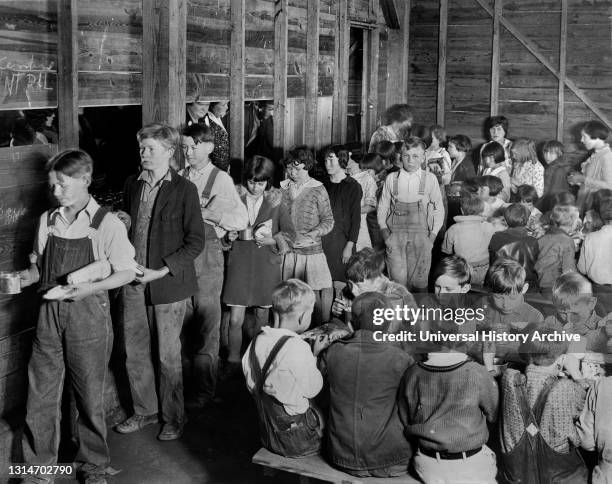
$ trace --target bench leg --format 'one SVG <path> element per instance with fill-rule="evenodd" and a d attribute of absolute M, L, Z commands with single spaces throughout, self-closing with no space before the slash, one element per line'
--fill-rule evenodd
<path fill-rule="evenodd" d="M 299 483 L 302 484 L 310 484 L 311 481 L 309 477 L 300 475 L 299 478 Z"/>
<path fill-rule="evenodd" d="M 267 467 L 263 467 L 262 469 L 264 477 L 274 477 L 278 472 L 276 469 Z"/>

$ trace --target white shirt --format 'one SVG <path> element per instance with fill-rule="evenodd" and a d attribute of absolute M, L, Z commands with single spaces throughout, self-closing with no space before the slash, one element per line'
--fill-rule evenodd
<path fill-rule="evenodd" d="M 89 202 L 77 215 L 73 222 L 69 223 L 65 215 L 66 210 L 63 206 L 49 212 L 52 220 L 55 216 L 54 223 L 51 227 L 47 226 L 47 211 L 40 218 L 32 256 L 40 268 L 42 256 L 50 233 L 58 237 L 69 239 L 80 239 L 91 235 L 93 254 L 96 261 L 107 260 L 114 272 L 125 270 L 132 270 L 136 269 L 135 250 L 128 237 L 125 225 L 112 213 L 107 214 L 102 221 L 97 231 L 90 229 L 91 222 L 100 206 L 90 195 Z"/>
<path fill-rule="evenodd" d="M 251 196 L 247 194 L 246 198 L 246 202 L 248 217 L 249 226 L 253 226 L 263 202 L 263 195 L 257 198 Z"/>
<path fill-rule="evenodd" d="M 587 234 L 582 246 L 577 266 L 578 270 L 594 282 L 598 284 L 612 284 L 612 225 L 604 225 L 600 230 Z"/>
<path fill-rule="evenodd" d="M 200 199 L 200 205 L 203 209 L 214 197 L 216 206 L 222 205 L 224 209 L 216 212 L 216 218 L 220 221 L 215 225 L 212 221 L 204 220 L 205 223 L 213 226 L 218 237 L 221 238 L 229 231 L 239 231 L 245 229 L 248 223 L 248 217 L 246 208 L 242 202 L 234 185 L 232 178 L 225 172 L 220 170 L 217 175 L 211 191 L 211 195 L 209 199 L 203 199 L 202 194 L 214 166 L 210 161 L 203 169 L 197 170 L 192 166 L 179 172 L 180 175 L 185 177 L 190 181 L 196 185 Z"/>
<path fill-rule="evenodd" d="M 432 173 L 424 171 L 420 169 L 415 172 L 409 173 L 402 168 L 399 172 L 397 202 L 411 203 L 422 200 L 425 207 L 430 202 L 434 203 L 435 207 L 433 215 L 434 220 L 433 225 L 432 234 L 436 235 L 442 226 L 444 215 L 443 203 L 441 193 L 437 179 Z M 394 180 L 398 172 L 394 172 L 389 174 L 386 179 L 379 202 L 377 212 L 377 217 L 380 228 L 387 229 L 387 218 L 389 214 L 391 206 Z M 425 175 L 425 187 L 423 195 L 419 195 L 420 179 Z"/>
<path fill-rule="evenodd" d="M 293 337 L 285 343 L 272 363 L 263 387 L 266 393 L 274 397 L 282 404 L 289 415 L 297 415 L 305 413 L 309 406 L 309 399 L 315 397 L 321 390 L 323 383 L 323 378 L 317 366 L 317 361 L 312 352 L 309 345 L 294 332 L 284 328 L 271 328 L 267 326 L 262 328 L 263 334 L 258 336 L 255 351 L 257 360 L 262 368 L 273 347 L 282 336 L 288 335 Z M 242 359 L 242 366 L 246 381 L 247 387 L 252 393 L 255 383 L 250 363 L 251 342 Z"/>

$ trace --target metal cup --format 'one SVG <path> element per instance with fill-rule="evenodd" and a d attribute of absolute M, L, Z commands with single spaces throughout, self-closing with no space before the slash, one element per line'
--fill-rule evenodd
<path fill-rule="evenodd" d="M 243 230 L 238 233 L 238 239 L 241 240 L 245 241 L 249 240 L 253 240 L 253 231 L 251 227 L 247 227 L 247 228 Z"/>
<path fill-rule="evenodd" d="M 19 294 L 21 291 L 21 284 L 19 274 L 18 272 L 10 271 L 2 271 L 0 274 L 0 293 L 5 294 Z"/>

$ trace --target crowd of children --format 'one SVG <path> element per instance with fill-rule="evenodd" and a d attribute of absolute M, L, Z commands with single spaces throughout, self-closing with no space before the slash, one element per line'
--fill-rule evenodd
<path fill-rule="evenodd" d="M 115 216 L 100 212 L 86 192 L 91 176 L 91 160 L 79 150 L 62 153 L 50 162 L 50 181 L 61 208 L 42 218 L 30 269 L 21 273 L 24 287 L 42 278 L 44 289 L 65 283 L 65 275 L 95 260 L 108 260 L 113 271 L 99 282 L 68 286 L 61 296 L 42 303 L 40 331 L 68 332 L 48 325 L 69 309 L 93 312 L 98 320 L 106 320 L 107 307 L 99 292 L 122 286 L 117 301 L 134 413 L 115 429 L 127 434 L 162 420 L 160 441 L 181 438 L 188 411 L 202 411 L 215 397 L 216 378 L 232 378 L 242 371 L 258 408 L 262 442 L 272 451 L 293 458 L 320 452 L 335 466 L 355 476 L 392 477 L 414 472 L 424 483 L 493 482 L 501 476 L 510 482 L 587 482 L 589 472 L 576 449 L 580 446 L 600 452 L 593 483 L 612 482 L 609 421 L 601 417 L 610 382 L 592 383 L 603 371 L 587 372 L 589 362 L 606 362 L 612 328 L 605 317 L 612 309 L 612 159 L 606 126 L 596 121 L 583 125 L 581 142 L 594 153 L 575 171 L 563 155 L 563 144 L 546 141 L 540 162 L 533 139 L 508 140 L 508 120 L 501 115 L 486 121 L 491 140 L 477 150 L 466 135 L 447 136 L 442 126 L 433 126 L 423 138 L 409 134 L 413 117 L 407 105 L 394 105 L 387 112 L 388 123 L 373 134 L 369 153 L 360 158 L 342 145 L 326 149 L 319 164 L 309 148 L 293 148 L 283 160 L 285 179 L 275 188 L 275 165 L 257 154 L 245 162 L 243 183 L 235 188 L 223 165 L 215 165 L 215 131 L 203 123 L 191 123 L 181 135 L 167 125 L 147 125 L 138 134 L 143 172 L 127 180 L 123 209 L 129 232 L 114 226 L 112 240 L 82 239 L 82 232 L 118 222 Z M 41 363 L 58 349 L 44 346 L 40 333 L 31 362 L 25 452 L 29 464 L 49 464 L 58 448 L 41 447 L 40 441 L 55 440 L 58 412 L 47 414 L 37 382 L 49 371 Z M 97 427 L 101 408 L 88 408 L 90 387 L 84 386 L 78 402 L 91 412 L 81 424 L 95 434 L 98 454 L 80 452 L 85 480 L 91 484 L 104 484 L 109 463 L 104 430 Z M 564 331 L 581 337 L 579 343 L 534 345 L 520 340 L 467 344 L 460 336 L 478 331 L 531 335 Z M 398 315 L 381 320 L 374 317 L 397 308 L 438 308 L 438 318 L 417 321 Z M 452 335 L 437 345 L 400 338 L 379 338 L 374 335 L 415 335 L 421 323 L 431 331 Z M 481 308 L 481 320 L 464 324 L 440 316 L 445 308 Z M 248 308 L 253 308 L 257 324 L 244 354 L 243 327 Z M 94 245 L 88 256 L 67 264 L 65 252 L 80 243 Z M 181 146 L 189 165 L 179 172 L 172 168 L 174 151 Z M 529 294 L 550 302 L 547 317 L 529 303 Z M 196 383 L 183 401 L 183 371 Z M 66 362 L 70 371 L 80 372 L 82 355 Z M 219 363 L 221 345 L 228 347 L 226 361 Z M 105 367 L 109 356 L 105 353 L 95 365 Z M 72 234 L 74 217 L 82 227 Z"/>

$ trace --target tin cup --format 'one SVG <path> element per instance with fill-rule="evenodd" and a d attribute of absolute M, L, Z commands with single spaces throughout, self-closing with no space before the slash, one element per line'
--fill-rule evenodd
<path fill-rule="evenodd" d="M 251 227 L 247 227 L 247 228 L 243 230 L 238 232 L 238 239 L 244 241 L 253 240 L 254 236 L 253 235 L 253 231 Z"/>
<path fill-rule="evenodd" d="M 0 294 L 19 294 L 21 291 L 21 284 L 20 280 L 19 273 L 14 271 L 2 271 L 0 274 Z"/>

